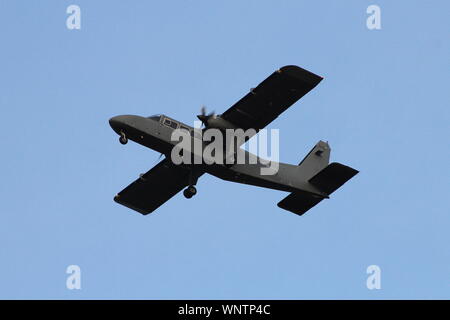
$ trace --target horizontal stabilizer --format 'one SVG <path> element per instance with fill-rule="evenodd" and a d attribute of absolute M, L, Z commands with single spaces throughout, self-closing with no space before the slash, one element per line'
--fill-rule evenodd
<path fill-rule="evenodd" d="M 332 193 L 339 188 L 346 182 L 356 175 L 359 171 L 352 168 L 339 163 L 334 162 L 330 164 L 310 179 L 309 182 L 320 190 L 328 194 Z"/>
<path fill-rule="evenodd" d="M 305 192 L 293 192 L 277 204 L 280 208 L 284 209 L 299 215 L 302 215 L 317 204 L 325 198 Z"/>

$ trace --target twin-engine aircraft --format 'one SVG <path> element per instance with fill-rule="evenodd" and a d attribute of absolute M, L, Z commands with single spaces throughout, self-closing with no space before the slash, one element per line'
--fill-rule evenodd
<path fill-rule="evenodd" d="M 263 168 L 267 166 L 267 162 L 261 161 L 254 163 L 203 163 L 175 164 L 171 156 L 172 150 L 180 141 L 173 141 L 172 136 L 175 130 L 182 129 L 189 133 L 192 140 L 202 138 L 197 136 L 199 130 L 164 115 L 145 117 L 130 115 L 122 115 L 111 118 L 109 122 L 114 131 L 120 136 L 119 141 L 124 144 L 131 140 L 165 155 L 163 160 L 128 186 L 114 197 L 115 201 L 145 215 L 151 213 L 182 190 L 185 197 L 190 198 L 197 193 L 195 186 L 198 180 L 205 172 L 224 180 L 289 192 L 291 193 L 278 203 L 278 207 L 299 215 L 303 214 L 331 194 L 359 172 L 355 169 L 336 162 L 329 163 L 330 148 L 327 142 L 319 141 L 298 165 L 276 163 L 278 170 L 273 174 L 261 174 Z M 296 66 L 285 66 L 276 71 L 221 115 L 209 114 L 202 108 L 202 114 L 197 116 L 204 126 L 203 131 L 212 128 L 224 131 L 228 129 L 239 129 L 246 131 L 253 128 L 255 133 L 267 126 L 283 112 L 311 90 L 321 81 L 322 77 Z M 248 157 L 259 157 L 239 148 L 239 142 L 237 148 Z M 204 149 L 210 142 L 201 140 L 200 144 Z M 240 140 L 240 146 L 251 137 L 247 136 Z M 225 151 L 224 157 L 228 156 Z"/>

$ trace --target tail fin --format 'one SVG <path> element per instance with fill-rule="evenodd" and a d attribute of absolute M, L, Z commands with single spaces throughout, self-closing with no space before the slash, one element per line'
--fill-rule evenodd
<path fill-rule="evenodd" d="M 298 169 L 304 179 L 323 193 L 323 196 L 306 191 L 297 191 L 293 192 L 278 203 L 279 207 L 299 215 L 302 215 L 336 190 L 358 173 L 358 171 L 352 168 L 336 162 L 329 164 L 330 152 L 331 150 L 327 142 L 319 141 L 301 162 Z"/>
<path fill-rule="evenodd" d="M 303 171 L 307 180 L 312 177 L 327 166 L 329 162 L 330 154 L 331 150 L 327 142 L 319 141 L 305 157 L 299 164 L 302 173 Z"/>

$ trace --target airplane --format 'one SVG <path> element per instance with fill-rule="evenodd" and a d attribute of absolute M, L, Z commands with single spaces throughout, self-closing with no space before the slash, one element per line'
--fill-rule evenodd
<path fill-rule="evenodd" d="M 134 115 L 120 115 L 109 119 L 110 126 L 119 136 L 119 142 L 124 145 L 130 140 L 161 153 L 165 158 L 116 195 L 113 200 L 144 215 L 151 213 L 182 190 L 185 197 L 189 199 L 197 193 L 196 186 L 198 180 L 205 172 L 223 180 L 283 191 L 290 193 L 276 205 L 281 208 L 301 216 L 324 199 L 328 199 L 331 194 L 359 172 L 348 166 L 335 162 L 329 163 L 331 149 L 327 142 L 319 141 L 298 165 L 278 163 L 278 171 L 271 175 L 261 175 L 261 169 L 268 165 L 263 162 L 251 163 L 175 164 L 171 158 L 171 151 L 179 141 L 172 141 L 173 130 L 182 129 L 191 136 L 191 140 L 199 139 L 198 130 L 181 122 L 164 115 L 145 117 Z M 276 71 L 227 110 L 219 116 L 213 113 L 206 114 L 206 110 L 202 108 L 201 114 L 197 116 L 206 130 L 212 128 L 220 130 L 235 129 L 254 129 L 255 133 L 264 128 L 297 101 L 319 84 L 323 78 L 298 66 L 290 65 L 283 67 Z M 258 157 L 238 147 L 248 157 Z M 240 140 L 241 145 L 252 136 L 247 136 Z M 208 143 L 202 140 L 201 144 L 203 149 Z"/>

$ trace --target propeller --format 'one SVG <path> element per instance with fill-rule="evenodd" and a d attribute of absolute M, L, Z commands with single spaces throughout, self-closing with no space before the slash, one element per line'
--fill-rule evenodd
<path fill-rule="evenodd" d="M 208 120 L 215 115 L 214 111 L 213 111 L 208 114 L 206 112 L 206 108 L 207 107 L 203 106 L 201 108 L 201 114 L 199 115 L 197 115 L 197 117 L 202 123 L 206 128 L 208 125 Z"/>

